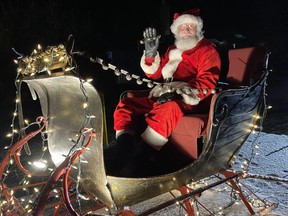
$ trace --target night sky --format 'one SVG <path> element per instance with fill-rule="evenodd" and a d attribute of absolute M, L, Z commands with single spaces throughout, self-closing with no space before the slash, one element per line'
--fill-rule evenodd
<path fill-rule="evenodd" d="M 143 46 L 139 42 L 142 38 L 142 33 L 145 28 L 151 26 L 156 27 L 157 31 L 162 36 L 159 51 L 164 50 L 173 41 L 169 29 L 174 13 L 184 11 L 196 7 L 200 8 L 200 14 L 204 22 L 205 38 L 216 40 L 220 50 L 232 48 L 232 44 L 241 47 L 260 45 L 269 48 L 272 52 L 272 65 L 274 71 L 271 77 L 282 76 L 287 78 L 286 72 L 288 65 L 287 45 L 288 31 L 288 12 L 285 0 L 240 0 L 236 1 L 226 0 L 156 0 L 134 1 L 129 0 L 113 1 L 45 0 L 0 0 L 0 53 L 1 57 L 0 64 L 2 69 L 0 82 L 1 96 L 1 101 L 6 101 L 8 107 L 12 107 L 12 98 L 15 94 L 14 82 L 17 67 L 12 61 L 18 57 L 16 52 L 29 56 L 36 45 L 49 46 L 67 43 L 68 36 L 72 34 L 75 40 L 75 50 L 83 51 L 88 55 L 106 58 L 108 52 L 113 52 L 113 63 L 132 73 L 139 73 L 139 58 L 143 51 Z M 113 89 L 114 73 L 105 72 L 99 67 L 85 59 L 78 58 L 80 73 L 94 76 L 96 88 L 108 87 L 107 93 Z"/>
<path fill-rule="evenodd" d="M 163 42 L 168 33 L 174 12 L 182 12 L 194 7 L 200 7 L 200 14 L 204 21 L 205 37 L 210 38 L 215 38 L 220 41 L 226 41 L 244 46 L 263 43 L 273 50 L 278 59 L 277 63 L 286 63 L 287 55 L 282 56 L 287 45 L 287 29 L 288 13 L 285 0 L 272 1 L 268 0 L 241 0 L 237 1 L 223 0 L 210 1 L 206 0 L 159 0 L 131 1 L 127 0 L 117 1 L 103 1 L 55 0 L 29 0 L 25 1 L 17 0 L 1 0 L 0 17 L 1 55 L 8 61 L 14 54 L 10 48 L 14 48 L 19 52 L 28 55 L 38 42 L 46 46 L 61 43 L 65 43 L 69 35 L 73 34 L 75 38 L 75 43 L 78 48 L 93 54 L 101 56 L 108 50 L 115 50 L 124 51 L 144 48 L 138 46 L 144 29 L 149 26 L 154 26 L 162 36 Z M 244 38 L 234 38 L 235 34 L 244 35 Z"/>

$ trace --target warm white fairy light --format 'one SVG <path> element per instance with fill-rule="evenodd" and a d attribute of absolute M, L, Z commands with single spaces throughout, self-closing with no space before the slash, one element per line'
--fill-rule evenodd
<path fill-rule="evenodd" d="M 15 195 L 14 194 L 14 190 L 11 190 L 10 193 L 11 196 Z"/>
<path fill-rule="evenodd" d="M 255 149 L 259 149 L 259 145 L 256 144 L 254 145 Z"/>
<path fill-rule="evenodd" d="M 262 117 L 256 114 L 252 116 L 256 119 L 260 119 Z"/>
<path fill-rule="evenodd" d="M 5 136 L 8 137 L 12 137 L 14 135 L 11 133 L 9 133 Z"/>
<path fill-rule="evenodd" d="M 47 68 L 46 70 L 49 76 L 50 75 L 52 74 L 50 70 Z"/>
<path fill-rule="evenodd" d="M 64 56 L 60 56 L 59 61 L 60 62 L 64 60 L 66 58 Z"/>
<path fill-rule="evenodd" d="M 76 170 L 78 169 L 77 166 L 71 165 L 71 169 L 72 168 Z"/>
<path fill-rule="evenodd" d="M 46 57 L 42 60 L 47 63 L 48 62 L 51 60 L 47 57 Z"/>
<path fill-rule="evenodd" d="M 88 78 L 87 77 L 86 82 L 90 83 L 94 80 L 92 78 Z"/>
<path fill-rule="evenodd" d="M 15 161 L 11 158 L 9 162 L 11 164 L 15 163 L 13 162 Z"/>
<path fill-rule="evenodd" d="M 69 141 L 75 143 L 77 142 L 71 138 L 68 138 Z"/>
<path fill-rule="evenodd" d="M 252 126 L 256 129 L 261 128 L 257 125 Z"/>
<path fill-rule="evenodd" d="M 82 163 L 84 163 L 88 164 L 88 162 L 89 161 L 80 159 L 81 164 Z"/>
<path fill-rule="evenodd" d="M 18 75 L 19 74 L 23 72 L 23 69 L 22 68 L 18 68 L 17 71 Z"/>
<path fill-rule="evenodd" d="M 47 161 L 43 160 L 37 160 L 39 161 L 35 161 L 31 164 L 36 168 L 41 169 L 46 169 L 48 165 L 47 166 Z"/>
<path fill-rule="evenodd" d="M 65 71 L 67 72 L 75 69 L 75 67 L 69 67 L 65 68 Z"/>
<path fill-rule="evenodd" d="M 88 103 L 84 102 L 86 103 L 83 103 L 83 107 L 84 109 L 88 107 Z"/>

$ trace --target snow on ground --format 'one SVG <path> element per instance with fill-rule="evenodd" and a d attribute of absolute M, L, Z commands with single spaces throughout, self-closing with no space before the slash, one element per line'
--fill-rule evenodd
<path fill-rule="evenodd" d="M 257 175 L 257 178 L 240 178 L 241 187 L 248 200 L 252 205 L 253 209 L 257 215 L 282 216 L 288 215 L 288 135 L 267 134 L 263 132 L 257 135 L 251 135 L 242 147 L 232 168 L 235 171 L 242 171 L 247 170 L 248 173 Z M 209 215 L 245 216 L 250 215 L 248 210 L 238 195 L 234 196 L 235 195 L 227 184 L 221 184 L 203 192 L 198 199 L 198 212 L 200 216 Z M 168 193 L 131 207 L 134 212 L 140 213 L 152 206 L 158 205 L 163 202 L 174 198 Z M 152 214 L 154 216 L 184 216 L 186 213 L 184 209 L 175 204 Z M 214 178 L 208 178 L 206 183 L 216 182 Z M 201 205 L 202 205 L 210 211 L 205 210 Z M 179 192 L 175 191 L 173 192 L 179 195 Z M 264 206 L 268 207 L 264 212 Z M 236 201 L 232 198 L 236 196 Z M 264 178 L 265 176 L 270 178 Z"/>

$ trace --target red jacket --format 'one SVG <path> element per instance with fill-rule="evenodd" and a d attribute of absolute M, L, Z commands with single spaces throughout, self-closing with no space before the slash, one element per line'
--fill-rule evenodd
<path fill-rule="evenodd" d="M 183 52 L 177 49 L 175 45 L 170 46 L 163 57 L 160 58 L 158 54 L 155 58 L 145 58 L 143 54 L 141 61 L 141 65 L 147 77 L 154 80 L 160 80 L 164 78 L 173 77 L 173 80 L 181 81 L 186 82 L 193 88 L 200 90 L 198 96 L 200 101 L 207 97 L 211 94 L 210 90 L 215 88 L 219 79 L 220 74 L 221 62 L 219 54 L 216 49 L 215 45 L 207 39 L 203 38 L 197 44 L 193 49 L 187 50 Z M 201 90 L 203 89 L 209 90 L 206 94 Z M 168 60 L 173 59 L 170 61 Z"/>

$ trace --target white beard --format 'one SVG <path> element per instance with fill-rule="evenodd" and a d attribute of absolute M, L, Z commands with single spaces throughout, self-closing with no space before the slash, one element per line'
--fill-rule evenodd
<path fill-rule="evenodd" d="M 199 37 L 195 36 L 190 36 L 192 37 L 186 38 L 184 39 L 177 36 L 175 36 L 175 45 L 179 50 L 183 51 L 188 50 L 194 48 L 199 41 Z"/>

